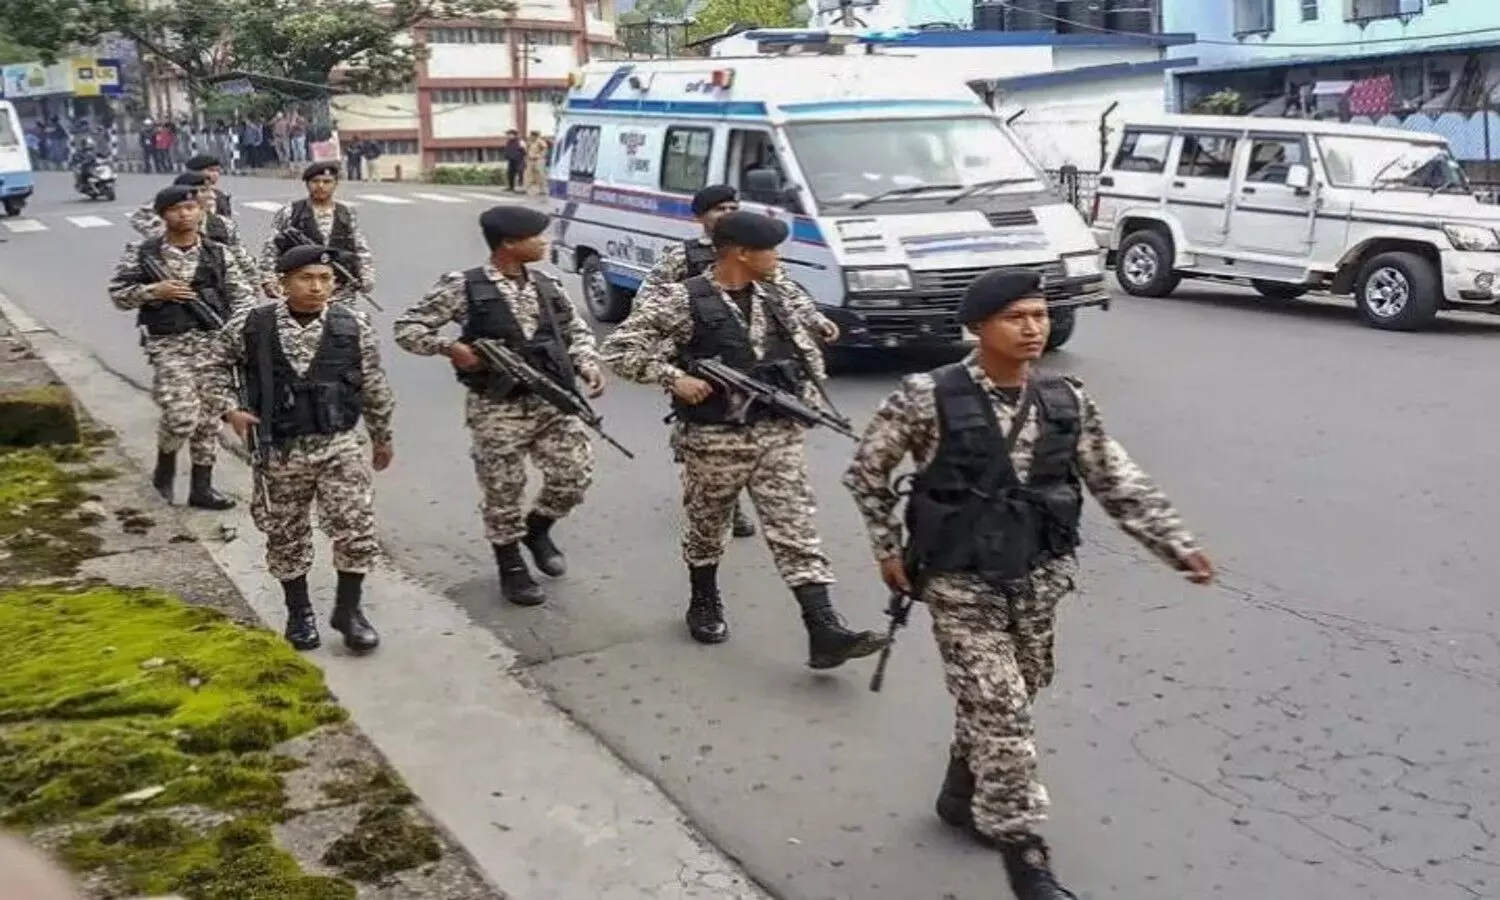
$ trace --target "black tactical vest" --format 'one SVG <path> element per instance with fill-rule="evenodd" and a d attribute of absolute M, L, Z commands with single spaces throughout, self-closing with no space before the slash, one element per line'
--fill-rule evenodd
<path fill-rule="evenodd" d="M 266 409 L 264 391 L 271 391 L 269 433 L 273 443 L 279 444 L 304 435 L 334 435 L 356 427 L 362 413 L 361 392 L 364 383 L 359 323 L 353 312 L 334 303 L 325 312 L 321 342 L 305 374 L 297 374 L 284 350 L 278 328 L 278 303 L 257 306 L 247 317 L 245 330 L 247 407 L 258 414 Z M 270 352 L 271 384 L 262 384 L 260 359 L 263 352 Z"/>
<path fill-rule="evenodd" d="M 190 284 L 200 300 L 224 321 L 230 317 L 231 309 L 227 289 L 226 257 L 222 246 L 200 239 L 198 254 L 198 264 Z M 151 301 L 138 310 L 137 324 L 152 336 L 173 336 L 210 327 L 191 311 L 187 305 L 173 301 Z M 161 270 L 169 271 L 161 254 L 165 237 L 155 237 L 142 242 L 139 248 L 137 264 L 138 284 L 149 285 L 159 280 L 148 273 L 149 261 L 154 261 Z"/>
<path fill-rule="evenodd" d="M 519 321 L 495 282 L 490 279 L 483 266 L 464 271 L 467 318 L 460 337 L 461 342 L 469 344 L 478 339 L 497 340 L 518 353 L 534 368 L 556 379 L 567 388 L 576 386 L 576 375 L 568 352 L 569 340 L 561 325 L 572 315 L 572 309 L 558 285 L 550 278 L 527 271 L 526 278 L 534 286 L 539 306 L 539 318 L 537 328 L 530 339 L 524 337 Z M 477 372 L 456 372 L 458 380 L 471 390 L 497 400 L 511 399 L 529 392 L 527 388 L 503 373 L 482 370 Z"/>
<path fill-rule="evenodd" d="M 765 356 L 758 360 L 751 345 L 748 323 L 742 324 L 719 287 L 703 276 L 695 276 L 683 282 L 688 291 L 693 327 L 692 336 L 675 363 L 687 371 L 695 360 L 717 358 L 726 365 L 765 383 L 798 394 L 807 377 L 786 319 L 775 298 L 767 294 L 764 298 L 767 326 Z M 700 404 L 687 404 L 673 397 L 672 407 L 678 420 L 697 424 L 728 424 L 728 398 L 718 390 Z M 746 419 L 747 424 L 775 414 L 758 404 L 749 409 Z"/>
<path fill-rule="evenodd" d="M 972 573 L 998 584 L 1017 582 L 1046 562 L 1071 554 L 1078 545 L 1082 495 L 1076 464 L 1080 425 L 1078 397 L 1060 377 L 1036 374 L 1032 380 L 1039 431 L 1026 481 L 1018 479 L 991 401 L 960 362 L 934 372 L 940 444 L 933 462 L 915 476 L 906 511 L 906 524 L 911 543 L 909 552 L 919 573 Z"/>
<path fill-rule="evenodd" d="M 215 214 L 222 216 L 232 218 L 232 203 L 228 195 L 222 191 L 215 189 Z"/>
<path fill-rule="evenodd" d="M 686 271 L 684 279 L 699 276 L 712 266 L 716 258 L 713 248 L 698 239 L 683 241 Z"/>
<path fill-rule="evenodd" d="M 209 239 L 221 244 L 228 245 L 231 241 L 227 220 L 223 218 L 221 213 L 205 216 L 203 232 Z"/>
<path fill-rule="evenodd" d="M 288 229 L 298 231 L 314 242 L 321 240 L 323 245 L 340 251 L 340 267 L 356 278 L 360 275 L 360 262 L 354 237 L 352 221 L 348 208 L 342 204 L 335 203 L 333 222 L 330 234 L 322 234 L 317 224 L 310 201 L 304 199 L 293 202 L 288 222 Z M 275 242 L 278 253 L 284 253 L 298 244 L 298 240 L 285 233 L 276 235 Z M 347 286 L 348 278 L 336 268 L 335 272 L 336 284 L 340 287 Z"/>

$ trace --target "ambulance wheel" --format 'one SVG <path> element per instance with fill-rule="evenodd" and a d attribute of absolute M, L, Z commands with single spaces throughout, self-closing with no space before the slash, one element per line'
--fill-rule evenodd
<path fill-rule="evenodd" d="M 590 255 L 581 263 L 580 272 L 585 302 L 593 318 L 603 324 L 615 324 L 621 322 L 629 315 L 633 299 L 633 293 L 610 283 L 606 277 L 602 262 L 598 256 Z"/>
<path fill-rule="evenodd" d="M 8 199 L 3 202 L 4 215 L 12 217 L 19 216 L 24 208 L 25 204 L 24 199 Z"/>
<path fill-rule="evenodd" d="M 1060 348 L 1068 342 L 1073 334 L 1076 323 L 1076 310 L 1070 309 L 1055 310 L 1051 315 L 1051 329 L 1045 347 L 1045 352 L 1051 352 Z"/>

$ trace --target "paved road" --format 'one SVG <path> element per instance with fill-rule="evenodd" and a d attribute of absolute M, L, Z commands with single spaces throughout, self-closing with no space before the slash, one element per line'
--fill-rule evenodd
<path fill-rule="evenodd" d="M 1085 898 L 1436 900 L 1500 896 L 1500 752 L 1500 647 L 1495 608 L 1497 487 L 1493 398 L 1500 394 L 1500 320 L 1457 319 L 1425 335 L 1388 335 L 1361 327 L 1343 307 L 1310 303 L 1269 311 L 1245 294 L 1188 290 L 1168 301 L 1122 299 L 1112 312 L 1087 315 L 1068 350 L 1053 359 L 1089 383 L 1119 437 L 1172 493 L 1226 572 L 1221 588 L 1196 590 L 1160 568 L 1092 511 L 1086 528 L 1085 591 L 1063 610 L 1059 682 L 1041 704 L 1045 774 L 1056 802 L 1050 832 L 1066 877 Z M 677 559 L 675 470 L 662 456 L 661 402 L 655 391 L 617 384 L 601 406 L 610 425 L 641 457 L 633 463 L 600 446 L 600 478 L 586 508 L 560 532 L 575 564 L 545 610 L 502 608 L 477 518 L 458 391 L 444 365 L 391 350 L 387 356 L 399 396 L 397 465 L 380 481 L 385 541 L 397 561 L 522 649 L 535 682 L 681 803 L 711 837 L 788 900 L 1005 897 L 997 859 L 944 832 L 929 812 L 945 759 L 949 710 L 922 615 L 902 644 L 883 695 L 866 692 L 867 665 L 822 678 L 807 674 L 797 613 L 758 543 L 738 542 L 725 563 L 734 640 L 716 649 L 691 645 L 679 624 L 686 583 Z M 0 287 L 46 324 L 93 348 L 108 365 L 144 384 L 148 374 L 127 319 L 107 306 L 102 283 L 127 234 L 123 216 L 156 182 L 126 178 L 119 207 L 73 203 L 59 179 L 46 174 L 30 217 L 46 229 L 0 234 Z M 416 298 L 440 271 L 476 263 L 484 252 L 473 219 L 486 201 L 455 189 L 378 185 L 359 207 L 382 273 L 381 300 L 392 310 Z M 882 598 L 852 505 L 837 484 L 848 445 L 820 434 L 810 441 L 825 539 L 843 580 L 838 593 L 856 624 L 877 625 Z M 861 421 L 903 370 L 895 363 L 837 379 L 832 392 L 847 413 Z M 262 237 L 269 214 L 245 202 L 276 200 L 296 184 L 244 180 L 233 184 L 246 233 Z M 79 228 L 80 215 L 108 223 Z"/>

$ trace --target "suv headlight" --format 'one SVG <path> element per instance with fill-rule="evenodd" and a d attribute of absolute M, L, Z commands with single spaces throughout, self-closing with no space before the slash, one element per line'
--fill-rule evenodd
<path fill-rule="evenodd" d="M 1102 260 L 1103 251 L 1093 251 L 1086 253 L 1061 257 L 1065 276 L 1069 278 L 1080 278 L 1103 275 Z"/>
<path fill-rule="evenodd" d="M 1456 249 L 1463 251 L 1500 252 L 1500 237 L 1494 229 L 1481 226 L 1461 224 L 1443 224 L 1443 230 Z"/>
<path fill-rule="evenodd" d="M 912 289 L 912 280 L 910 270 L 900 267 L 882 268 L 850 269 L 845 271 L 844 276 L 847 292 L 854 293 L 889 292 L 908 291 Z"/>

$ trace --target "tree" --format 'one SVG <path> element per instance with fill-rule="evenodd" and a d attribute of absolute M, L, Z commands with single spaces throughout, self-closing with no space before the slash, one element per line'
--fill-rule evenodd
<path fill-rule="evenodd" d="M 680 46 L 684 41 L 684 29 L 681 24 L 688 18 L 689 0 L 639 0 L 633 9 L 619 15 L 617 21 L 620 38 L 626 49 L 632 53 L 652 55 L 669 54 L 674 46 Z"/>
<path fill-rule="evenodd" d="M 805 23 L 798 22 L 794 14 L 795 7 L 802 5 L 801 0 L 708 0 L 692 14 L 695 21 L 690 33 L 694 39 L 721 32 L 736 24 L 746 24 L 766 28 L 794 27 Z"/>
<path fill-rule="evenodd" d="M 241 69 L 319 84 L 329 83 L 336 71 L 356 90 L 376 92 L 410 81 L 421 49 L 406 37 L 412 26 L 432 19 L 483 18 L 515 10 L 513 0 L 185 0 L 149 6 L 136 0 L 5 0 L 0 5 L 0 30 L 37 49 L 47 61 L 65 53 L 72 44 L 90 44 L 111 31 L 137 42 L 142 51 L 174 64 L 200 92 L 199 79 Z"/>
<path fill-rule="evenodd" d="M 40 54 L 37 50 L 17 42 L 0 28 L 0 65 L 38 61 Z"/>

